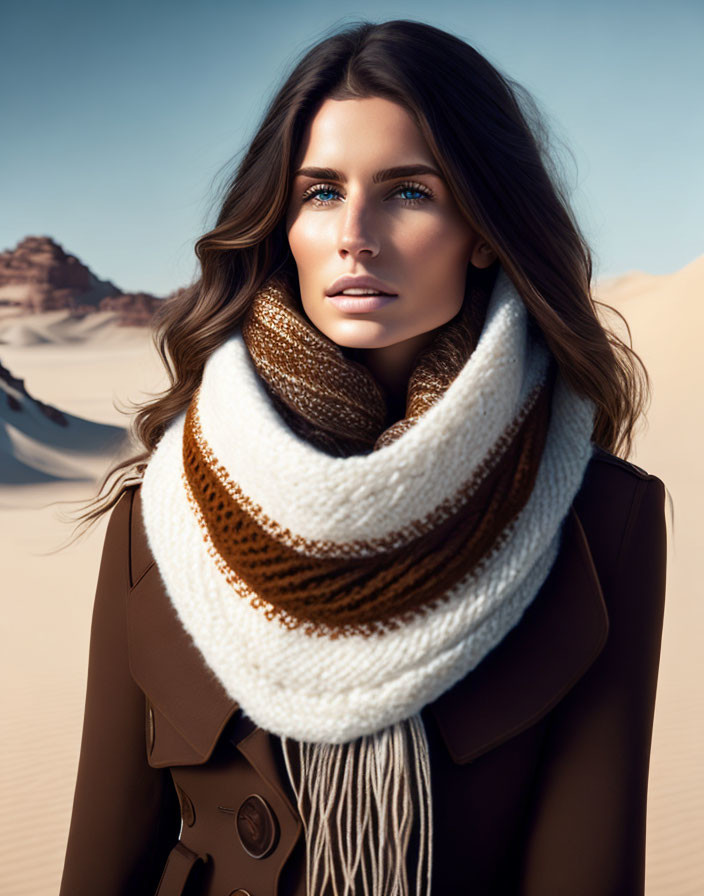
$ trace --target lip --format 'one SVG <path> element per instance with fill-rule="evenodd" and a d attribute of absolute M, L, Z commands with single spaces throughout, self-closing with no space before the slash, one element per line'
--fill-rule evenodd
<path fill-rule="evenodd" d="M 362 288 L 375 289 L 387 294 L 387 297 L 396 297 L 397 295 L 390 286 L 375 278 L 367 275 L 363 276 L 344 275 L 333 282 L 333 284 L 325 290 L 326 296 L 330 297 L 335 296 L 343 290 L 349 288 Z M 344 297 L 358 299 L 359 297 Z"/>
<path fill-rule="evenodd" d="M 394 295 L 360 296 L 333 295 L 328 297 L 330 302 L 334 304 L 337 308 L 345 312 L 360 313 L 373 311 L 395 300 L 398 296 Z"/>

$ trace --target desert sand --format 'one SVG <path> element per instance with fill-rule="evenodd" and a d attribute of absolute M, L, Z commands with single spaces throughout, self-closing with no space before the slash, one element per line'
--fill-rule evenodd
<path fill-rule="evenodd" d="M 107 518 L 71 547 L 57 552 L 73 531 L 65 516 L 77 506 L 52 502 L 91 498 L 107 467 L 130 446 L 125 434 L 105 427 L 127 427 L 130 418 L 118 411 L 163 389 L 168 382 L 146 328 L 118 327 L 111 312 L 94 314 L 78 322 L 59 311 L 18 317 L 0 313 L 0 361 L 34 396 L 71 419 L 60 438 L 44 415 L 33 413 L 23 427 L 2 407 L 5 437 L 0 442 L 0 560 L 3 572 L 3 606 L 0 650 L 3 696 L 0 862 L 3 892 L 9 896 L 57 894 L 67 836 L 80 742 L 92 603 Z M 599 284 L 596 296 L 620 309 L 630 325 L 635 349 L 647 366 L 653 385 L 652 402 L 629 459 L 663 479 L 674 503 L 674 529 L 668 512 L 669 543 L 667 599 L 650 774 L 646 880 L 647 896 L 693 896 L 704 890 L 704 765 L 699 758 L 704 747 L 704 656 L 700 648 L 704 631 L 704 603 L 695 565 L 703 534 L 699 512 L 704 474 L 698 457 L 704 426 L 702 399 L 704 373 L 696 343 L 704 325 L 704 256 L 668 277 L 633 273 Z M 625 334 L 619 318 L 604 312 L 606 322 Z M 26 485 L 12 482 L 19 461 Z"/>

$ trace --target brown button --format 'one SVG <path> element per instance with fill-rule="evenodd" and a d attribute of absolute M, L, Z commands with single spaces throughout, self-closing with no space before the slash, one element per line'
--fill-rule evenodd
<path fill-rule="evenodd" d="M 233 891 L 228 895 L 230 896 L 250 896 L 249 892 L 243 889 L 238 889 L 234 891 Z"/>
<path fill-rule="evenodd" d="M 267 802 L 259 794 L 254 794 L 247 797 L 238 809 L 236 816 L 236 826 L 243 847 L 248 854 L 257 859 L 263 858 L 271 852 L 276 844 L 278 833 L 277 821 Z"/>
<path fill-rule="evenodd" d="M 180 805 L 181 815 L 184 823 L 188 826 L 193 826 L 195 819 L 195 810 L 192 801 L 179 785 L 175 785 Z"/>

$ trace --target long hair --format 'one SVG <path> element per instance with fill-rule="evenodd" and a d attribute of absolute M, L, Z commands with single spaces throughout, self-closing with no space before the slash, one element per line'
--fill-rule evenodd
<path fill-rule="evenodd" d="M 591 292 L 592 258 L 553 165 L 537 108 L 530 95 L 463 40 L 431 25 L 407 19 L 375 23 L 365 22 L 347 27 L 318 42 L 302 56 L 271 100 L 255 134 L 226 188 L 215 226 L 196 241 L 195 251 L 201 270 L 192 284 L 164 302 L 154 318 L 152 338 L 169 375 L 169 388 L 138 406 L 129 430 L 143 450 L 112 467 L 78 519 L 86 526 L 115 505 L 125 487 L 141 479 L 147 461 L 170 422 L 188 407 L 209 356 L 238 328 L 256 292 L 275 273 L 295 283 L 298 277 L 285 232 L 285 214 L 289 200 L 293 166 L 305 127 L 325 99 L 384 97 L 404 107 L 416 121 L 463 215 L 491 246 L 526 305 L 531 323 L 540 328 L 563 376 L 576 392 L 591 399 L 597 408 L 592 440 L 608 451 L 628 458 L 632 447 L 633 431 L 651 387 L 647 371 L 636 353 L 599 321 Z M 113 485 L 100 497 L 111 477 Z"/>

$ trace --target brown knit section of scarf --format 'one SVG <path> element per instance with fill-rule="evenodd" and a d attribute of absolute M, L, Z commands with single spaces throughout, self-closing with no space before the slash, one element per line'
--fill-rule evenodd
<path fill-rule="evenodd" d="M 438 329 L 430 343 L 417 357 L 408 383 L 405 417 L 385 429 L 388 412 L 383 392 L 366 366 L 347 357 L 340 346 L 312 325 L 304 314 L 298 298 L 283 280 L 274 280 L 261 289 L 252 301 L 242 322 L 242 335 L 255 368 L 280 415 L 299 436 L 335 456 L 347 456 L 376 450 L 392 442 L 410 428 L 428 408 L 438 400 L 463 367 L 476 346 L 497 272 L 494 268 L 475 271 L 461 309 L 454 318 Z"/>
<path fill-rule="evenodd" d="M 334 637 L 357 633 L 366 635 L 395 627 L 436 606 L 450 589 L 498 550 L 532 491 L 547 436 L 556 371 L 552 358 L 545 381 L 536 389 L 470 482 L 460 483 L 451 501 L 413 528 L 419 534 L 390 533 L 384 545 L 374 544 L 375 553 L 369 557 L 369 545 L 338 545 L 335 556 L 326 556 L 330 546 L 305 542 L 288 532 L 280 533 L 243 494 L 213 454 L 201 430 L 195 400 L 190 405 L 185 418 L 183 456 L 186 479 L 216 552 L 250 594 L 253 605 L 264 608 L 268 618 L 277 617 L 290 628 L 302 626 L 307 633 Z M 460 328 L 445 336 L 444 350 L 449 361 L 442 376 L 433 380 L 430 363 L 414 371 L 409 386 L 409 415 L 376 437 L 364 405 L 356 400 L 363 377 L 346 378 L 350 362 L 343 358 L 328 359 L 323 340 L 318 341 L 327 362 L 319 368 L 312 361 L 307 369 L 306 388 L 296 391 L 296 377 L 288 379 L 286 374 L 297 369 L 295 358 L 289 360 L 279 373 L 279 355 L 265 367 L 269 384 L 275 382 L 286 389 L 287 399 L 308 395 L 318 369 L 337 372 L 339 381 L 320 390 L 322 395 L 335 395 L 338 407 L 349 412 L 343 428 L 351 435 L 352 420 L 364 420 L 376 448 L 401 435 L 439 398 L 462 366 Z M 312 408 L 324 408 L 326 400 L 318 395 L 315 402 L 306 404 L 302 417 L 317 434 L 334 424 L 334 415 L 321 414 L 324 425 L 317 426 Z M 288 331 L 291 341 L 288 354 L 295 356 L 299 320 Z M 339 433 L 330 434 L 330 444 L 340 448 Z M 281 314 L 282 303 L 274 301 L 275 315 Z M 315 332 L 307 346 L 314 345 Z M 428 363 L 430 351 L 422 355 Z"/>

